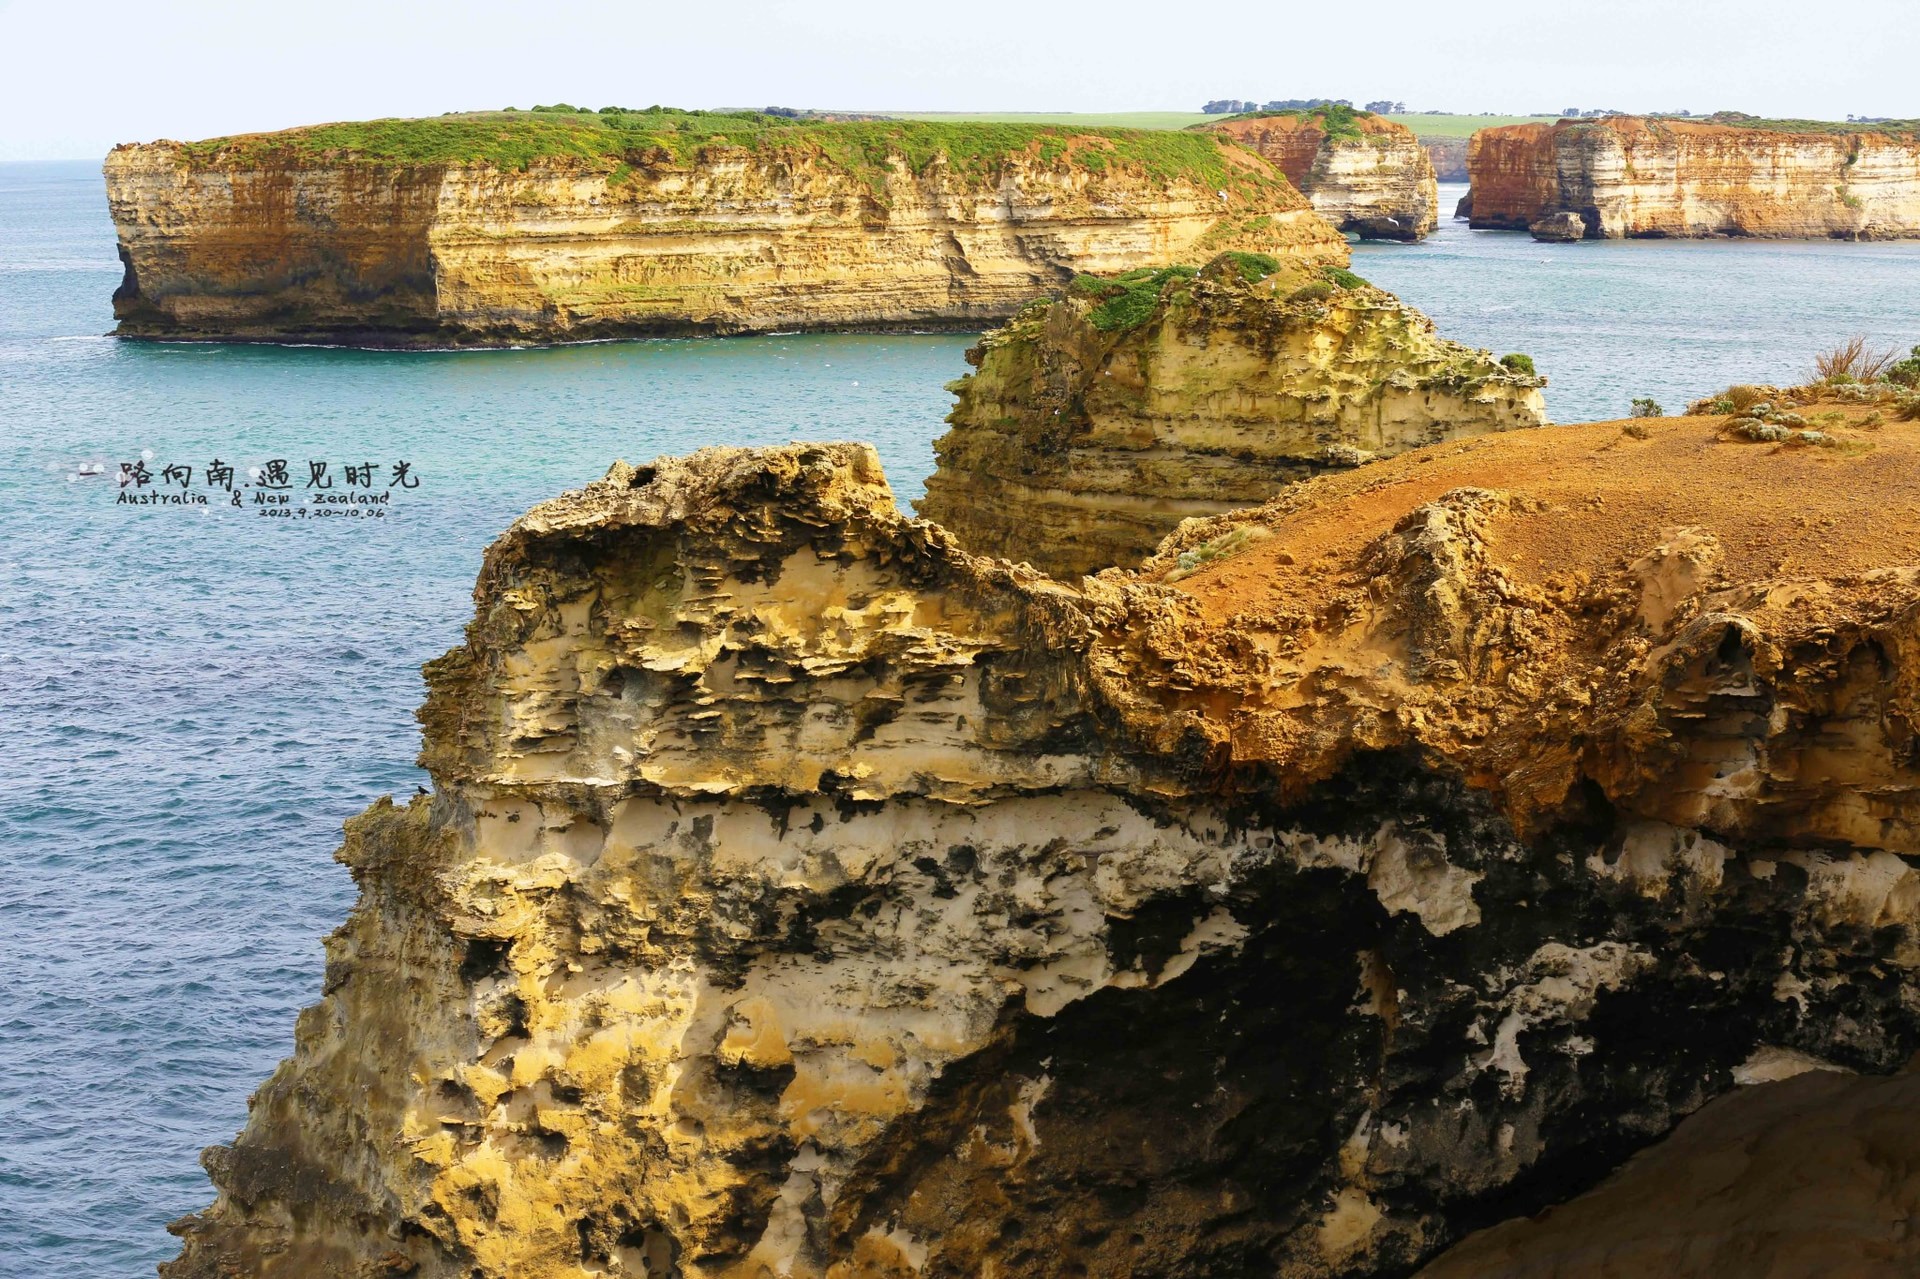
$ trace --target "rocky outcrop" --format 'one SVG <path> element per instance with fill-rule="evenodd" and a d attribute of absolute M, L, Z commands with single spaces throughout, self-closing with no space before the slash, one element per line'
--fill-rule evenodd
<path fill-rule="evenodd" d="M 1534 239 L 1546 242 L 1573 242 L 1587 238 L 1588 229 L 1585 220 L 1577 213 L 1570 211 L 1562 211 L 1545 215 L 1529 225 L 1528 229 Z"/>
<path fill-rule="evenodd" d="M 1916 442 L 1906 427 L 1834 434 L 1877 447 L 1780 449 L 1720 439 L 1718 421 L 1682 417 L 1625 436 L 1617 424 L 1493 435 L 1310 481 L 1255 512 L 1186 527 L 1146 571 L 1064 584 L 962 552 L 941 528 L 900 518 L 869 449 L 844 445 L 721 451 L 631 468 L 532 511 L 487 552 L 466 643 L 429 667 L 423 755 L 435 792 L 352 820 L 342 852 L 362 895 L 329 947 L 325 990 L 235 1142 L 207 1153 L 218 1201 L 185 1221 L 168 1277 L 409 1275 L 425 1279 L 587 1276 L 1376 1275 L 1403 1274 L 1470 1229 L 1565 1198 L 1783 1054 L 1887 1074 L 1920 1047 L 1920 877 L 1917 873 L 1920 570 L 1884 521 L 1907 509 Z M 1181 555 L 1238 536 L 1238 548 L 1167 584 Z"/>
<path fill-rule="evenodd" d="M 1920 134 L 1888 134 L 1851 126 L 1772 128 L 1613 116 L 1605 119 L 1517 125 L 1483 130 L 1474 135 L 1469 162 L 1472 187 L 1471 224 L 1474 228 L 1527 229 L 1545 219 L 1580 218 L 1589 238 L 1745 236 L 1807 238 L 1876 239 L 1920 236 Z"/>
<path fill-rule="evenodd" d="M 1280 168 L 1309 199 L 1317 212 L 1342 230 L 1364 238 L 1416 241 L 1433 231 L 1439 218 L 1435 167 L 1417 137 L 1405 127 L 1375 114 L 1343 112 L 1334 117 L 1322 109 L 1241 118 L 1203 127 L 1261 155 Z"/>
<path fill-rule="evenodd" d="M 649 135 L 583 127 L 551 138 L 552 123 L 522 112 L 476 140 L 456 120 L 403 122 L 399 134 L 352 126 L 186 145 L 167 142 L 115 148 L 104 169 L 126 277 L 114 300 L 120 335 L 399 344 L 522 343 L 674 333 L 901 327 L 971 327 L 998 320 L 1082 270 L 1112 271 L 1167 264 L 1199 251 L 1235 247 L 1343 263 L 1347 247 L 1288 182 L 1261 159 L 1213 136 L 1086 133 L 1040 127 L 813 123 L 729 134 L 709 133 L 673 149 Z"/>
<path fill-rule="evenodd" d="M 1416 139 L 1426 151 L 1437 181 L 1453 183 L 1469 181 L 1468 156 L 1470 137 L 1434 136 L 1421 135 Z"/>
<path fill-rule="evenodd" d="M 1028 562 L 1062 578 L 1141 561 L 1182 521 L 1260 503 L 1288 483 L 1446 439 L 1546 423 L 1540 379 L 1505 368 L 1488 355 L 1439 338 L 1423 315 L 1347 272 L 1306 271 L 1227 254 L 1197 274 L 1169 272 L 1116 281 L 1083 280 L 1060 301 L 1036 304 L 967 353 L 977 371 L 953 385 L 958 400 L 935 447 L 938 466 L 917 509 L 955 533 L 970 550 Z"/>

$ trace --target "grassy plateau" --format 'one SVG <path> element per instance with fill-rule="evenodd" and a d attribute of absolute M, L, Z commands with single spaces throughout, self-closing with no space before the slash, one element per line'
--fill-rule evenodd
<path fill-rule="evenodd" d="M 1220 142 L 1211 135 L 1166 129 L 1129 129 L 1101 125 L 947 119 L 825 121 L 749 112 L 686 111 L 668 108 L 583 110 L 567 107 L 321 124 L 276 132 L 216 138 L 184 145 L 189 158 L 200 164 L 314 163 L 349 162 L 383 165 L 483 164 L 519 172 L 537 161 L 571 160 L 621 179 L 638 167 L 689 163 L 707 148 L 734 147 L 765 153 L 810 153 L 853 173 L 878 190 L 897 156 L 917 173 L 942 156 L 951 170 L 968 177 L 987 178 L 1014 154 L 1050 163 L 1068 161 L 1084 169 L 1135 171 L 1161 183 L 1182 179 L 1252 197 L 1287 190 L 1284 177 L 1229 163 Z"/>
<path fill-rule="evenodd" d="M 1125 128 L 1178 130 L 1231 117 L 1193 112 L 1160 112 L 1144 111 L 1112 113 L 884 113 L 893 118 L 932 121 L 1012 123 L 1017 122 L 1054 124 L 1088 128 Z M 1465 138 L 1481 128 L 1551 120 L 1552 116 L 1391 114 L 1383 117 L 1407 127 L 1420 136 Z"/>

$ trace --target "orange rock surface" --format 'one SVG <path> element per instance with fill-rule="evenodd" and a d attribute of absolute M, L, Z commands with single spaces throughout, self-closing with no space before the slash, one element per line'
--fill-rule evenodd
<path fill-rule="evenodd" d="M 206 1153 L 217 1200 L 171 1227 L 184 1242 L 169 1279 L 411 1275 L 418 1279 L 584 1279 L 613 1273 L 703 1279 L 900 1279 L 1405 1275 L 1477 1227 L 1569 1199 L 1716 1097 L 1798 1062 L 1892 1076 L 1920 1046 L 1920 564 L 1920 424 L 1808 404 L 1819 437 L 1753 444 L 1707 416 L 1512 432 L 1434 446 L 1294 486 L 1262 508 L 1184 524 L 1147 566 L 1066 582 L 967 551 L 941 526 L 902 517 L 871 449 L 852 444 L 718 450 L 630 467 L 529 511 L 486 554 L 464 643 L 429 666 L 423 758 L 435 791 L 352 819 L 342 851 L 362 898 L 328 946 L 327 986 L 234 1141 Z M 1857 1223 L 1912 1197 L 1844 1144 L 1821 1182 Z M 1849 1228 L 1825 1233 L 1827 1274 L 1870 1275 L 1879 1242 Z"/>

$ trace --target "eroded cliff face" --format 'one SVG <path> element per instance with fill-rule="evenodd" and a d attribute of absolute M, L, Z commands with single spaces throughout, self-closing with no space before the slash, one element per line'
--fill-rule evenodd
<path fill-rule="evenodd" d="M 1180 522 L 1263 502 L 1288 483 L 1435 442 L 1546 423 L 1540 378 L 1507 370 L 1488 355 L 1439 338 L 1425 316 L 1349 274 L 1274 268 L 1227 255 L 1200 272 L 1126 284 L 1084 281 L 1059 301 L 1033 306 L 967 353 L 977 371 L 951 386 L 958 397 L 919 511 L 955 533 L 969 550 L 1027 562 L 1061 578 L 1142 561 Z"/>
<path fill-rule="evenodd" d="M 1469 137 L 1421 136 L 1417 139 L 1427 153 L 1438 182 L 1466 182 L 1470 180 L 1467 160 L 1470 141 Z"/>
<path fill-rule="evenodd" d="M 1577 215 L 1592 238 L 1739 236 L 1874 239 L 1920 236 L 1920 137 L 1862 132 L 1791 132 L 1680 121 L 1616 118 L 1519 125 L 1483 130 L 1475 134 L 1469 154 L 1472 227 L 1527 229 L 1562 215 Z"/>
<path fill-rule="evenodd" d="M 1327 262 L 1346 261 L 1346 244 L 1278 173 L 1253 154 L 1221 144 L 1228 187 L 1176 172 L 1156 174 L 1115 154 L 1111 140 L 1095 136 L 1019 145 L 987 170 L 958 172 L 940 154 L 918 166 L 895 154 L 875 173 L 852 168 L 815 144 L 755 149 L 712 144 L 681 161 L 659 148 L 618 164 L 558 156 L 509 167 L 488 163 L 409 163 L 254 146 L 206 153 L 169 142 L 115 148 L 104 169 L 126 277 L 114 300 L 121 335 L 406 344 L 559 341 L 652 334 L 889 327 L 967 327 L 997 320 L 1079 272 L 1163 265 L 1199 250 L 1242 248 Z"/>
<path fill-rule="evenodd" d="M 466 644 L 430 666 L 424 753 L 435 794 L 356 818 L 341 854 L 362 886 L 359 906 L 330 943 L 326 988 L 235 1142 L 207 1153 L 219 1200 L 184 1222 L 170 1276 L 583 1277 L 1400 1274 L 1470 1228 L 1565 1197 L 1782 1052 L 1885 1073 L 1920 1046 L 1914 752 L 1920 585 L 1908 538 L 1875 522 L 1916 499 L 1914 430 L 1887 428 L 1871 449 L 1777 449 L 1720 439 L 1717 422 L 1686 417 L 1637 440 L 1610 426 L 1494 435 L 1307 482 L 1260 510 L 1185 528 L 1147 571 L 1064 584 L 965 553 L 937 526 L 900 517 L 869 449 L 847 445 L 718 451 L 632 468 L 532 511 L 488 551 Z M 1240 533 L 1239 549 L 1167 585 L 1182 550 Z"/>
<path fill-rule="evenodd" d="M 1356 114 L 1349 133 L 1330 134 L 1323 120 L 1310 112 L 1238 119 L 1207 127 L 1273 162 L 1308 197 L 1316 211 L 1340 229 L 1365 238 L 1416 241 L 1430 233 L 1438 223 L 1438 198 L 1435 167 L 1427 151 L 1410 129 L 1376 115 Z"/>

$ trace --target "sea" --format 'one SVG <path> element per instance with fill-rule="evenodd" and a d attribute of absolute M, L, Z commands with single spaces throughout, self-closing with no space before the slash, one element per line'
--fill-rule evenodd
<path fill-rule="evenodd" d="M 332 857 L 342 821 L 385 793 L 404 798 L 426 781 L 415 765 L 421 663 L 459 642 L 483 548 L 535 502 L 596 478 L 611 464 L 717 445 L 846 438 L 874 443 L 903 504 L 921 493 L 968 335 L 798 336 L 650 341 L 487 352 L 397 352 L 112 340 L 110 296 L 121 275 L 96 162 L 0 164 L 0 961 L 0 1273 L 50 1279 L 146 1274 L 176 1250 L 163 1225 L 212 1199 L 196 1155 L 239 1130 L 249 1094 L 290 1050 L 295 1012 L 320 997 L 322 938 L 347 916 L 353 885 Z M 1798 380 L 1816 348 L 1855 333 L 1904 348 L 1920 342 L 1920 244 L 1645 241 L 1548 246 L 1447 221 L 1422 245 L 1359 245 L 1354 269 L 1428 312 L 1447 336 L 1536 359 L 1558 421 L 1621 416 L 1642 395 L 1671 408 L 1734 382 Z M 119 502 L 121 467 L 148 476 L 133 492 L 213 496 L 206 504 Z M 303 516 L 291 513 L 310 490 L 346 499 Z"/>

